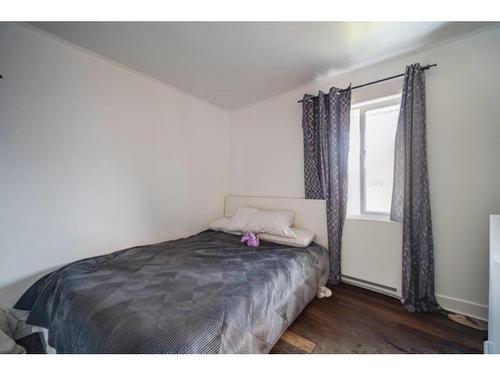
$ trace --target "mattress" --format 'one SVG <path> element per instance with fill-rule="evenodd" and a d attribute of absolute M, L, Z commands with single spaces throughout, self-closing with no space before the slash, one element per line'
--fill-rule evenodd
<path fill-rule="evenodd" d="M 319 287 L 326 283 L 329 268 L 327 250 L 313 242 L 308 248 L 298 248 L 262 241 L 259 247 L 253 248 L 241 243 L 239 236 L 218 232 L 206 231 L 190 237 L 151 245 L 134 247 L 105 255 L 76 261 L 43 277 L 30 287 L 14 307 L 29 312 L 26 323 L 48 329 L 48 346 L 61 353 L 268 353 L 285 330 L 315 296 Z"/>

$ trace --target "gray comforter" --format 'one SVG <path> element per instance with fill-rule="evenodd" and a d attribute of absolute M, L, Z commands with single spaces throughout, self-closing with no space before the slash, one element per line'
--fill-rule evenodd
<path fill-rule="evenodd" d="M 328 257 L 325 249 L 314 243 L 307 248 L 294 248 L 262 241 L 259 248 L 251 248 L 241 243 L 238 236 L 210 231 L 206 231 L 187 238 L 118 251 L 111 254 L 77 261 L 47 275 L 38 281 L 21 297 L 14 308 L 30 310 L 27 323 L 48 328 L 50 345 L 60 353 L 268 353 L 281 335 L 317 293 L 318 287 L 326 282 L 328 270 Z"/>

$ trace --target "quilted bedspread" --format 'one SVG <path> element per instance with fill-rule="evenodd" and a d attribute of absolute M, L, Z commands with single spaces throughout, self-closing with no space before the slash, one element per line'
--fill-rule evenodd
<path fill-rule="evenodd" d="M 151 245 L 136 247 L 74 262 L 41 278 L 19 300 L 15 308 L 30 311 L 27 322 L 49 329 L 49 344 L 61 353 L 268 353 L 280 336 L 315 296 L 319 286 L 326 282 L 329 268 L 327 250 L 314 243 L 307 248 L 294 248 L 262 241 L 260 247 L 252 248 L 240 243 L 238 236 L 212 231 L 206 231 L 190 237 Z"/>

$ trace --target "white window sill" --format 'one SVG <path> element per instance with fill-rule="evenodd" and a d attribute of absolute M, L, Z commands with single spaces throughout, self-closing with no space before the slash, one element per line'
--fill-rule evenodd
<path fill-rule="evenodd" d="M 377 221 L 382 222 L 393 223 L 392 219 L 391 221 L 389 215 L 347 215 L 345 220 L 358 220 Z"/>

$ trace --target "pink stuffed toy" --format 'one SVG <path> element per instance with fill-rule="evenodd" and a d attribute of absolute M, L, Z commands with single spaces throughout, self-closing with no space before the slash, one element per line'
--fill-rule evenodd
<path fill-rule="evenodd" d="M 259 239 L 255 233 L 251 232 L 248 232 L 242 237 L 241 242 L 244 243 L 246 242 L 247 246 L 256 247 L 260 246 L 259 245 Z"/>

